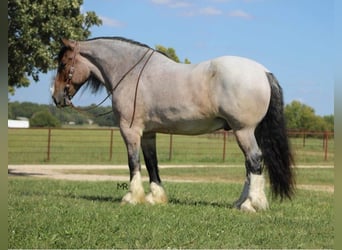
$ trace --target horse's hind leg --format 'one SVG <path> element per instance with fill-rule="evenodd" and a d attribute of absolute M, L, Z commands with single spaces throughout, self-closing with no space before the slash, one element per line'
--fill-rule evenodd
<path fill-rule="evenodd" d="M 123 197 L 122 202 L 123 204 L 127 203 L 134 204 L 141 203 L 145 202 L 145 195 L 144 190 L 142 185 L 141 172 L 139 153 L 141 137 L 138 131 L 132 129 L 128 129 L 122 128 L 120 130 L 126 144 L 128 156 L 128 161 L 130 173 L 130 191 Z"/>
<path fill-rule="evenodd" d="M 265 180 L 262 171 L 262 154 L 259 148 L 256 140 L 254 134 L 254 127 L 252 128 L 246 128 L 236 131 L 235 132 L 236 137 L 239 145 L 243 152 L 245 156 L 246 178 L 243 190 L 240 198 L 236 201 L 235 206 L 242 210 L 250 211 L 263 210 L 268 209 L 268 204 L 264 189 L 265 187 Z"/>
<path fill-rule="evenodd" d="M 159 176 L 158 165 L 156 150 L 156 133 L 149 133 L 147 134 L 143 134 L 141 142 L 145 163 L 149 174 L 150 182 L 150 188 L 151 192 L 146 196 L 146 201 L 153 204 L 167 203 L 167 197 L 163 188 L 161 184 L 161 181 Z"/>

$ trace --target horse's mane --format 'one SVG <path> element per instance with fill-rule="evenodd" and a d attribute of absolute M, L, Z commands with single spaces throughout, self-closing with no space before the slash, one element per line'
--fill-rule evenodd
<path fill-rule="evenodd" d="M 162 51 L 158 50 L 156 50 L 145 44 L 134 40 L 123 37 L 117 36 L 113 36 L 115 37 L 99 37 L 88 39 L 85 41 L 90 41 L 102 39 L 111 40 L 116 40 L 126 42 L 131 44 L 140 46 L 155 50 L 157 52 L 165 56 L 170 59 L 173 59 L 168 56 L 170 55 L 168 55 Z"/>
<path fill-rule="evenodd" d="M 102 87 L 105 87 L 104 83 L 103 83 L 100 81 L 95 77 L 91 74 L 86 83 L 85 82 L 85 86 L 84 90 L 88 89 L 92 89 L 91 90 L 92 93 L 96 93 L 100 90 L 104 88 Z"/>
<path fill-rule="evenodd" d="M 116 40 L 126 42 L 131 44 L 140 46 L 148 48 L 152 49 L 151 48 L 151 47 L 147 45 L 134 40 L 118 36 L 113 36 L 115 37 L 99 37 L 87 39 L 86 41 L 90 41 L 103 39 L 110 40 Z"/>
<path fill-rule="evenodd" d="M 93 41 L 102 39 L 109 40 L 115 40 L 129 43 L 135 45 L 147 48 L 154 50 L 153 48 L 143 43 L 130 39 L 118 36 L 113 36 L 115 37 L 99 37 L 91 38 L 84 41 Z M 93 93 L 97 92 L 105 86 L 96 78 L 92 74 L 89 79 L 87 81 L 85 85 L 86 85 L 86 89 L 90 88 Z M 58 63 L 62 60 L 64 54 L 69 48 L 63 45 L 59 52 L 57 57 Z M 157 52 L 165 56 L 170 59 L 171 59 L 168 55 L 161 51 L 157 50 L 155 50 Z M 58 65 L 58 70 L 60 69 L 60 65 Z"/>

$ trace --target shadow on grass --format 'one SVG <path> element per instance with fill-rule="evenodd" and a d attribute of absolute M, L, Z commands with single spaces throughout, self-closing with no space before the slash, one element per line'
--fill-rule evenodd
<path fill-rule="evenodd" d="M 45 175 L 41 173 L 37 173 L 21 172 L 16 172 L 15 169 L 8 169 L 8 175 L 13 176 L 25 177 L 34 176 L 40 176 Z"/>
<path fill-rule="evenodd" d="M 95 195 L 67 195 L 63 197 L 77 199 L 82 199 L 90 201 L 107 202 L 117 203 L 121 203 L 122 198 L 118 197 L 103 196 Z"/>
<path fill-rule="evenodd" d="M 231 209 L 234 208 L 233 204 L 224 203 L 205 201 L 198 201 L 186 200 L 182 200 L 175 198 L 170 198 L 169 201 L 170 204 L 180 205 L 189 206 L 206 206 L 223 208 L 227 208 Z"/>
<path fill-rule="evenodd" d="M 234 209 L 234 204 L 205 201 L 186 200 L 182 200 L 175 198 L 170 198 L 169 200 L 169 204 L 177 205 L 190 206 L 201 206 L 214 207 L 225 208 Z M 121 203 L 123 197 L 98 196 L 100 195 L 68 195 L 64 197 L 76 199 L 82 199 L 90 201 L 107 202 L 117 203 Z"/>

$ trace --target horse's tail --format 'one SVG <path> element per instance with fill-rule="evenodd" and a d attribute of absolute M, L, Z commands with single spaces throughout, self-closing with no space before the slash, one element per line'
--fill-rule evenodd
<path fill-rule="evenodd" d="M 271 94 L 269 107 L 265 116 L 255 131 L 256 138 L 263 155 L 264 165 L 266 166 L 269 176 L 272 193 L 276 196 L 280 196 L 281 199 L 286 198 L 291 198 L 294 192 L 295 179 L 292 166 L 294 166 L 294 160 L 291 151 L 287 134 L 284 112 L 283 94 L 282 89 L 274 75 L 272 73 L 266 72 L 267 77 L 271 88 Z"/>

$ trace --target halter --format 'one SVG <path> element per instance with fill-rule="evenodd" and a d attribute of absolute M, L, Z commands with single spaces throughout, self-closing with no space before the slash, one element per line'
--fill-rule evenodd
<path fill-rule="evenodd" d="M 77 53 L 78 43 L 76 40 L 76 44 L 74 50 L 74 54 L 72 59 L 72 63 L 68 73 L 68 76 L 65 88 L 64 89 L 64 98 L 66 101 L 66 97 L 67 98 L 72 106 L 73 106 L 71 100 L 72 97 L 69 92 L 71 82 L 73 75 L 75 71 L 75 66 L 74 68 L 76 55 Z"/>
<path fill-rule="evenodd" d="M 75 107 L 71 101 L 72 96 L 69 94 L 69 90 L 72 78 L 75 71 L 75 67 L 74 67 L 76 55 L 76 48 L 78 48 L 78 42 L 76 42 L 76 44 L 72 61 L 72 65 L 69 70 L 68 77 L 66 85 L 64 89 L 64 98 L 68 98 L 71 107 L 79 112 L 83 113 L 86 111 L 92 110 L 98 107 L 106 101 L 113 92 L 117 89 L 120 84 L 131 71 L 136 68 L 137 65 L 143 60 L 150 50 L 152 50 L 152 52 L 148 57 L 140 71 L 138 77 L 136 85 L 134 98 L 133 111 L 130 125 L 129 127 L 131 128 L 134 120 L 136 108 L 137 91 L 141 76 L 146 66 L 153 54 L 154 54 L 155 50 L 151 48 L 149 48 L 137 62 L 123 75 L 117 83 L 112 89 L 108 91 L 108 95 L 98 104 L 90 108 L 86 109 L 82 109 Z M 98 117 L 106 115 L 112 113 L 112 111 L 97 115 L 94 117 Z"/>

